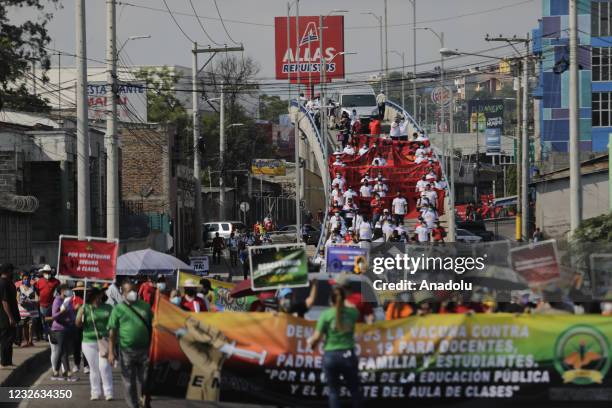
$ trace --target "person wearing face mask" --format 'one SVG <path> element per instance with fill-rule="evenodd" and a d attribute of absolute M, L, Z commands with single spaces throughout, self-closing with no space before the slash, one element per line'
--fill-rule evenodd
<path fill-rule="evenodd" d="M 194 312 L 204 312 L 209 311 L 205 302 L 202 298 L 197 296 L 197 290 L 198 286 L 196 282 L 191 279 L 186 279 L 184 286 L 184 295 L 181 301 L 181 308 L 187 311 Z"/>
<path fill-rule="evenodd" d="M 45 336 L 48 334 L 49 328 L 45 318 L 50 316 L 51 312 L 51 307 L 54 300 L 54 293 L 56 289 L 60 284 L 59 280 L 53 277 L 50 265 L 46 264 L 38 271 L 42 276 L 35 282 L 34 287 L 39 296 L 39 303 L 40 315 L 43 327 L 43 332 Z"/>
<path fill-rule="evenodd" d="M 129 281 L 122 284 L 122 293 L 126 302 L 116 305 L 113 309 L 108 322 L 109 336 L 109 362 L 112 366 L 118 357 L 120 365 L 122 378 L 125 390 L 124 394 L 129 408 L 139 408 L 146 374 L 149 362 L 148 353 L 150 343 L 152 315 L 151 308 L 146 302 L 138 299 L 138 295 L 133 284 Z M 118 342 L 119 354 L 115 356 L 115 346 Z"/>
<path fill-rule="evenodd" d="M 24 272 L 21 277 L 21 284 L 17 290 L 17 298 L 21 320 L 20 324 L 22 328 L 22 342 L 21 347 L 29 347 L 33 346 L 33 320 L 39 317 L 38 304 L 38 296 L 31 283 L 30 276 Z"/>
<path fill-rule="evenodd" d="M 138 290 L 138 297 L 150 305 L 153 305 L 154 297 L 155 299 L 156 286 L 153 282 L 152 276 L 147 276 L 146 281 L 141 284 Z"/>
<path fill-rule="evenodd" d="M 88 292 L 87 303 L 80 308 L 77 314 L 76 321 L 76 326 L 83 329 L 83 334 L 81 348 L 84 355 L 89 364 L 89 377 L 91 392 L 90 400 L 98 400 L 103 393 L 105 398 L 109 402 L 113 397 L 112 367 L 109 363 L 108 358 L 108 323 L 113 307 L 103 302 L 104 292 L 97 288 L 93 288 Z"/>
<path fill-rule="evenodd" d="M 182 298 L 180 293 L 178 290 L 174 289 L 170 292 L 169 298 L 170 302 L 176 306 L 180 307 Z"/>
<path fill-rule="evenodd" d="M 53 367 L 52 380 L 65 380 L 73 382 L 79 380 L 71 374 L 69 356 L 74 342 L 76 313 L 72 303 L 73 292 L 67 285 L 63 284 L 57 288 L 57 295 L 54 300 L 52 305 L 51 314 L 53 321 L 51 327 L 51 336 L 57 349 L 52 362 Z M 60 369 L 63 365 L 64 371 L 64 377 L 61 377 Z"/>

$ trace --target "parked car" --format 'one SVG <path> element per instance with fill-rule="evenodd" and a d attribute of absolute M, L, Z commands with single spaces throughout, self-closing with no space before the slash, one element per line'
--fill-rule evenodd
<path fill-rule="evenodd" d="M 457 223 L 457 227 L 468 231 L 480 237 L 485 241 L 492 241 L 495 239 L 495 235 L 492 231 L 487 231 L 486 226 L 484 221 L 468 221 L 464 222 Z"/>
<path fill-rule="evenodd" d="M 295 241 L 296 231 L 296 225 L 287 225 L 280 228 L 272 234 L 272 239 L 276 238 L 280 241 Z M 317 245 L 320 235 L 320 230 L 316 228 L 309 224 L 304 225 L 307 231 L 307 238 L 305 243 L 309 245 Z"/>
<path fill-rule="evenodd" d="M 330 296 L 332 289 L 332 285 L 330 282 L 331 276 L 326 273 L 318 273 L 314 274 L 309 274 L 309 279 L 317 281 L 317 295 L 314 304 L 306 314 L 305 317 L 308 320 L 317 321 L 321 313 L 330 307 Z M 364 301 L 374 300 L 373 308 L 374 314 L 376 320 L 385 320 L 384 311 L 380 302 L 377 292 L 373 289 L 371 281 L 366 276 L 354 274 L 349 276 L 350 283 L 352 292 L 356 292 L 361 291 Z M 297 299 L 302 300 L 309 296 L 310 288 L 295 288 Z"/>
<path fill-rule="evenodd" d="M 246 227 L 242 222 L 236 221 L 221 221 L 219 222 L 213 222 L 203 223 L 203 239 L 205 243 L 205 246 L 210 246 L 215 235 L 218 231 L 220 237 L 227 239 L 229 238 L 232 232 L 237 232 L 243 229 L 246 229 Z"/>
<path fill-rule="evenodd" d="M 458 228 L 456 231 L 456 235 L 455 238 L 457 242 L 474 243 L 478 243 L 484 240 L 483 239 L 483 238 L 474 234 L 467 230 Z"/>

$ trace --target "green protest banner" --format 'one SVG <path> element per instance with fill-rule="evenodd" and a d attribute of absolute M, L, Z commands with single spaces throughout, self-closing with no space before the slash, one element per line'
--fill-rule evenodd
<path fill-rule="evenodd" d="M 250 275 L 251 273 L 252 289 L 255 291 L 274 289 L 281 287 L 303 287 L 308 286 L 308 275 L 307 258 L 304 244 L 284 244 L 278 245 L 249 247 Z"/>

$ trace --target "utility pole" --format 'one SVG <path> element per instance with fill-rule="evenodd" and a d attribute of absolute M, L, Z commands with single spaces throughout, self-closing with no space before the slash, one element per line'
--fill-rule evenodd
<path fill-rule="evenodd" d="M 193 121 L 192 125 L 193 129 L 193 146 L 194 166 L 193 170 L 194 174 L 194 214 L 194 225 L 195 245 L 201 250 L 203 237 L 202 230 L 202 221 L 201 217 L 202 211 L 201 184 L 201 167 L 199 147 L 200 130 L 199 107 L 198 72 L 198 63 L 197 42 L 194 41 L 192 55 L 192 117 Z"/>
<path fill-rule="evenodd" d="M 578 45 L 577 32 L 578 28 L 577 13 L 577 0 L 569 0 L 569 45 L 570 49 L 569 66 L 569 146 L 568 144 L 570 163 L 569 162 L 570 172 L 570 233 L 574 232 L 580 224 L 582 216 L 582 203 L 579 136 L 579 88 Z"/>
<path fill-rule="evenodd" d="M 78 226 L 77 229 L 78 238 L 83 239 L 90 235 L 90 192 L 89 181 L 90 177 L 89 168 L 89 145 L 88 122 L 87 76 L 86 28 L 86 19 L 85 0 L 76 0 L 75 4 L 76 36 L 76 52 L 77 74 L 76 82 L 77 92 L 76 102 L 77 106 L 77 221 Z"/>
<path fill-rule="evenodd" d="M 385 92 L 388 98 L 388 73 L 389 75 L 388 68 L 389 68 L 388 61 L 388 27 L 387 0 L 384 0 L 384 15 L 385 37 Z"/>
<path fill-rule="evenodd" d="M 454 120 L 452 112 L 454 111 L 454 94 L 451 87 L 450 100 L 450 107 L 451 111 L 450 120 L 450 155 L 449 153 L 450 180 L 447 180 L 449 185 L 449 199 L 448 232 L 449 242 L 456 242 L 455 211 L 455 190 L 454 167 Z"/>
<path fill-rule="evenodd" d="M 225 143 L 225 111 L 224 84 L 221 84 L 220 101 L 220 144 L 219 149 L 220 157 L 219 161 L 220 165 L 220 169 L 219 184 L 220 188 L 219 193 L 219 220 L 224 222 L 225 218 L 225 195 L 224 174 L 225 170 L 224 165 Z"/>
<path fill-rule="evenodd" d="M 326 82 L 327 60 L 324 50 L 325 50 L 324 43 L 324 19 L 321 14 L 319 17 L 319 29 L 320 33 L 319 36 L 320 40 L 321 58 L 321 73 L 322 73 L 320 93 L 320 133 L 324 146 L 324 156 L 327 166 L 329 156 L 327 134 L 327 127 L 326 123 L 327 119 L 327 107 L 325 91 L 326 89 Z M 322 175 L 326 190 L 324 195 L 327 203 L 329 180 L 329 171 L 325 170 Z"/>
<path fill-rule="evenodd" d="M 299 244 L 301 240 L 301 204 L 300 177 L 300 141 L 299 116 L 301 105 L 298 100 L 298 103 L 295 120 L 294 148 L 295 156 L 295 189 L 296 233 L 296 242 Z M 300 40 L 299 29 L 299 0 L 296 0 L 296 51 L 298 67 L 296 80 L 298 96 L 300 92 L 300 79 L 301 73 L 299 69 Z"/>
<path fill-rule="evenodd" d="M 413 22 L 412 20 L 413 28 L 413 117 L 416 121 L 417 113 L 417 84 L 416 86 L 417 70 L 416 66 L 417 64 L 417 55 L 416 51 L 417 47 L 417 40 L 416 36 L 417 32 L 416 21 L 416 0 L 411 0 L 413 15 Z M 406 108 L 403 106 L 404 110 Z"/>
<path fill-rule="evenodd" d="M 32 91 L 33 95 L 37 96 L 37 86 L 36 67 L 36 60 L 34 59 L 32 59 Z"/>
<path fill-rule="evenodd" d="M 116 40 L 116 0 L 106 0 L 107 22 L 107 90 L 106 145 L 107 155 L 106 176 L 107 180 L 106 203 L 106 224 L 107 240 L 119 239 L 119 204 L 117 130 L 117 63 Z"/>
<path fill-rule="evenodd" d="M 529 157 L 528 150 L 529 146 L 528 129 L 528 112 L 527 108 L 528 104 L 529 90 L 528 80 L 529 46 L 530 40 L 529 36 L 521 38 L 516 36 L 510 37 L 491 37 L 487 36 L 484 40 L 489 41 L 507 42 L 518 53 L 513 43 L 524 43 L 526 47 L 527 55 L 523 57 L 522 64 L 519 62 L 516 66 L 516 79 L 517 83 L 516 96 L 516 117 L 517 121 L 516 128 L 516 173 L 517 185 L 516 189 L 517 195 L 517 212 L 515 228 L 515 237 L 517 241 L 524 239 L 528 240 L 529 222 L 529 201 L 528 190 L 529 164 Z M 522 80 L 521 77 L 521 68 L 522 70 Z"/>
<path fill-rule="evenodd" d="M 521 206 L 522 210 L 521 225 L 521 236 L 525 241 L 529 241 L 529 222 L 530 218 L 529 195 L 528 185 L 529 171 L 529 159 L 528 114 L 528 106 L 529 90 L 528 75 L 529 63 L 527 55 L 523 60 L 522 84 L 523 88 L 522 109 L 522 132 L 521 155 Z"/>
<path fill-rule="evenodd" d="M 194 191 L 195 196 L 194 203 L 194 219 L 195 245 L 202 249 L 202 222 L 201 175 L 201 165 L 199 147 L 200 130 L 199 105 L 198 74 L 212 59 L 218 52 L 240 52 L 244 50 L 243 46 L 235 47 L 205 48 L 199 49 L 196 42 L 194 42 L 192 52 L 192 87 L 193 141 L 194 167 L 194 178 L 195 182 Z M 212 55 L 200 69 L 198 65 L 198 53 L 212 53 Z"/>

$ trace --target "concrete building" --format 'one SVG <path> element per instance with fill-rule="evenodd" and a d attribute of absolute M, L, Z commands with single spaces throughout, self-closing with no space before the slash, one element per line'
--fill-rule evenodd
<path fill-rule="evenodd" d="M 578 32 L 579 48 L 578 52 L 580 93 L 579 98 L 580 116 L 579 127 L 581 152 L 599 152 L 607 150 L 608 136 L 612 129 L 612 1 L 584 0 L 579 2 L 578 11 Z M 533 31 L 533 52 L 542 58 L 539 67 L 539 85 L 532 94 L 542 100 L 539 113 L 541 130 L 541 160 L 547 160 L 550 154 L 568 151 L 569 131 L 569 75 L 568 0 L 542 0 L 542 18 L 537 29 Z"/>
<path fill-rule="evenodd" d="M 555 237 L 563 236 L 570 230 L 569 217 L 569 167 L 535 177 L 532 186 L 536 193 L 535 214 L 535 225 L 540 228 L 546 236 Z M 583 200 L 583 219 L 595 217 L 609 212 L 609 177 L 608 154 L 603 154 L 581 163 L 581 177 Z"/>

